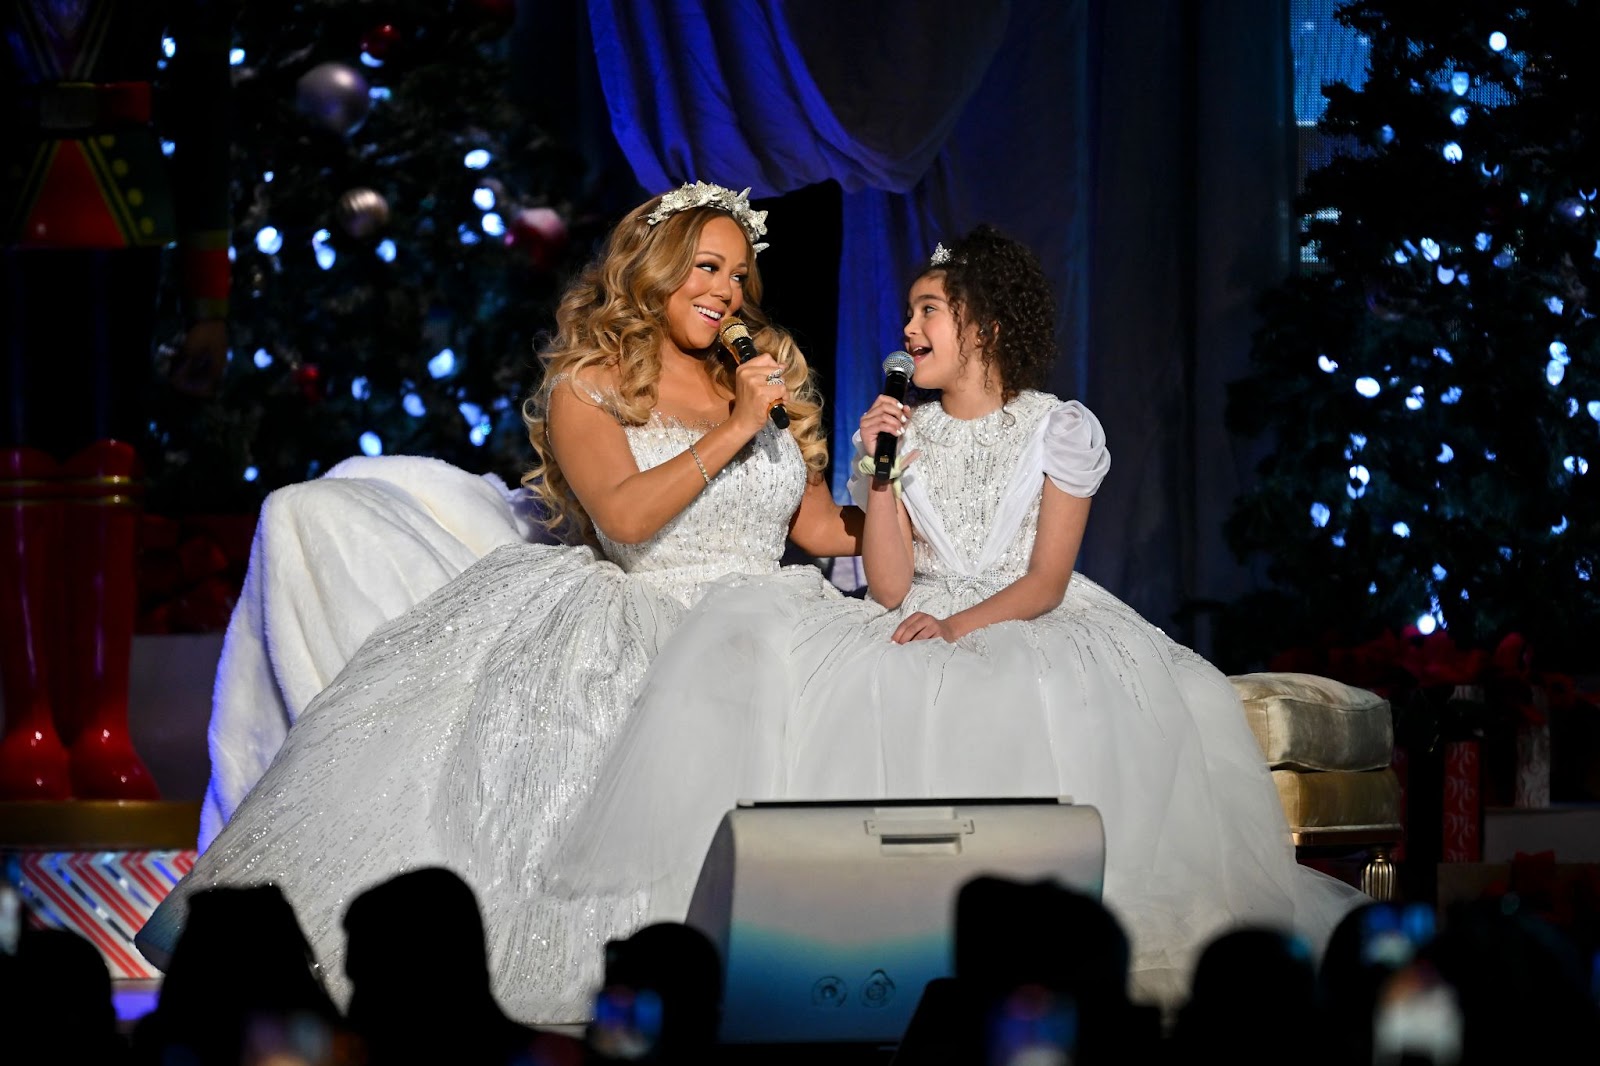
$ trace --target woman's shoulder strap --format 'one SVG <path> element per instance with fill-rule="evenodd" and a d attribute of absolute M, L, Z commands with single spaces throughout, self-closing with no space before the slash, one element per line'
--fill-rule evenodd
<path fill-rule="evenodd" d="M 588 368 L 578 371 L 563 371 L 548 379 L 546 388 L 547 394 L 553 396 L 557 389 L 568 388 L 576 395 L 621 421 L 618 416 L 619 404 L 616 392 L 606 384 L 604 371 L 600 368 Z"/>

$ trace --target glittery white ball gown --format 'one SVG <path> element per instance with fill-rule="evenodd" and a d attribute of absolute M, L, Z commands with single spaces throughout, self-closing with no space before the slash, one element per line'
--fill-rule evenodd
<path fill-rule="evenodd" d="M 915 579 L 905 602 L 890 614 L 864 614 L 849 603 L 776 597 L 756 583 L 716 588 L 658 658 L 600 786 L 549 867 L 559 886 L 578 895 L 653 883 L 656 899 L 685 905 L 705 847 L 722 812 L 738 798 L 1069 796 L 1099 808 L 1108 843 L 1103 897 L 1133 936 L 1135 990 L 1144 998 L 1173 1002 L 1183 995 L 1199 949 L 1220 930 L 1242 921 L 1297 928 L 1317 947 L 1347 910 L 1366 899 L 1357 890 L 1296 864 L 1277 793 L 1234 691 L 1224 675 L 1096 584 L 1076 574 L 1061 605 L 1040 619 L 991 625 L 951 645 L 937 639 L 896 646 L 888 636 L 914 610 L 943 618 L 989 597 L 1024 574 L 1031 555 L 1045 476 L 1071 495 L 1092 496 L 1109 464 L 1100 425 L 1082 405 L 1029 391 L 988 417 L 961 422 L 934 403 L 918 407 L 901 448 L 922 450 L 903 480 L 915 530 Z"/>
<path fill-rule="evenodd" d="M 795 601 L 843 600 L 814 567 L 779 568 L 788 526 L 804 490 L 806 471 L 793 437 L 768 426 L 678 518 L 641 545 L 602 542 L 603 556 L 587 548 L 512 543 L 497 548 L 368 638 L 334 680 L 298 716 L 269 767 L 186 877 L 139 932 L 139 946 L 158 960 L 174 947 L 190 894 L 213 885 L 276 882 L 293 903 L 331 988 L 344 997 L 342 914 L 357 893 L 406 869 L 444 863 L 467 877 L 483 907 L 497 995 L 511 1015 L 535 1023 L 585 1020 L 601 973 L 604 942 L 658 916 L 644 887 L 603 898 L 563 899 L 541 892 L 536 868 L 559 829 L 585 800 L 630 708 L 648 665 L 707 588 L 730 575 L 756 575 Z M 641 469 L 679 455 L 704 430 L 659 419 L 625 432 Z M 388 538 L 412 535 L 396 528 L 374 538 L 369 551 L 389 551 Z M 428 916 L 419 914 L 416 927 L 396 935 L 427 936 Z M 720 653 L 706 648 L 700 660 L 711 664 Z M 293 626 L 294 616 L 284 611 L 275 621 Z"/>

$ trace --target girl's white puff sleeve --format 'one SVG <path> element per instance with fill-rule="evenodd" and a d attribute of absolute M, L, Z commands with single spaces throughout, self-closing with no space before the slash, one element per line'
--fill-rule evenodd
<path fill-rule="evenodd" d="M 1044 472 L 1060 490 L 1072 496 L 1084 498 L 1093 496 L 1109 470 L 1110 460 L 1102 426 L 1094 414 L 1077 401 L 1067 401 L 1048 414 L 1043 439 L 1043 460 Z"/>

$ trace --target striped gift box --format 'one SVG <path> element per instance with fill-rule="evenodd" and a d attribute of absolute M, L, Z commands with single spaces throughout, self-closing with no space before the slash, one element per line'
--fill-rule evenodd
<path fill-rule="evenodd" d="M 171 889 L 194 866 L 200 802 L 195 800 L 169 801 L 68 800 L 0 802 L 0 876 L 17 887 L 34 926 L 71 930 L 88 939 L 100 951 L 115 985 L 121 989 L 154 987 L 161 974 L 140 955 L 132 942 L 139 929 Z"/>
<path fill-rule="evenodd" d="M 85 937 L 100 950 L 114 980 L 150 980 L 161 976 L 138 952 L 132 940 L 154 909 L 195 862 L 194 850 L 136 850 L 132 851 L 34 851 L 9 854 L 6 864 L 6 879 L 17 886 L 36 926 L 71 930 Z"/>

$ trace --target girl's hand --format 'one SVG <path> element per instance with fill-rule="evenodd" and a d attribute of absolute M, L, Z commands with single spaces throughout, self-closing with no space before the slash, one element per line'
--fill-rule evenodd
<path fill-rule="evenodd" d="M 783 367 L 769 354 L 764 353 L 738 366 L 735 371 L 735 403 L 729 420 L 748 430 L 748 436 L 753 437 L 767 421 L 772 407 L 789 399 L 789 389 L 782 381 Z"/>
<path fill-rule="evenodd" d="M 859 427 L 862 447 L 866 455 L 875 456 L 879 433 L 887 432 L 897 437 L 902 434 L 909 419 L 909 410 L 903 403 L 881 394 L 861 418 Z"/>
<path fill-rule="evenodd" d="M 891 638 L 893 642 L 901 644 L 938 637 L 952 644 L 959 639 L 948 619 L 940 619 L 922 612 L 915 612 L 906 618 L 897 628 Z"/>

